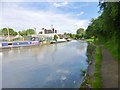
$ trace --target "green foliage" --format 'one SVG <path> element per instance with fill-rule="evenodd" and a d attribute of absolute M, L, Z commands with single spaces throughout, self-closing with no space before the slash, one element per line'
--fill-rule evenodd
<path fill-rule="evenodd" d="M 75 34 L 69 33 L 64 32 L 66 33 L 63 34 L 69 38 L 75 39 L 76 38 Z"/>
<path fill-rule="evenodd" d="M 2 29 L 0 29 L 0 35 L 2 35 Z"/>
<path fill-rule="evenodd" d="M 16 30 L 15 32 L 14 29 L 10 28 L 4 28 L 0 29 L 0 35 L 2 35 L 7 36 L 9 31 L 9 35 L 14 36 L 18 34 L 18 33 L 22 36 L 32 35 L 36 33 L 34 29 L 29 29 L 21 31 L 20 30 L 17 34 Z"/>
<path fill-rule="evenodd" d="M 105 43 L 105 47 L 111 52 L 114 58 L 120 62 L 120 53 L 118 49 L 119 49 L 119 46 L 117 41 L 115 40 L 116 36 L 112 36 L 114 37 L 111 37 L 111 39 Z"/>
<path fill-rule="evenodd" d="M 15 38 L 11 41 L 19 41 L 21 39 L 19 38 Z"/>
<path fill-rule="evenodd" d="M 91 20 L 91 23 L 88 27 L 86 31 L 88 37 L 95 36 L 95 37 L 100 39 L 102 35 L 103 36 L 105 36 L 103 37 L 108 39 L 115 33 L 118 35 L 117 33 L 120 28 L 120 22 L 119 21 L 120 15 L 119 11 L 120 7 L 118 4 L 119 3 L 104 2 L 105 3 L 100 3 L 101 8 L 103 8 L 103 12 L 102 13 L 98 18 L 94 19 Z M 118 24 L 119 26 L 117 26 Z"/>
<path fill-rule="evenodd" d="M 69 38 L 76 39 L 84 39 L 85 37 L 85 32 L 83 28 L 80 28 L 76 30 L 76 34 L 68 33 L 65 32 L 64 35 L 65 35 Z"/>
<path fill-rule="evenodd" d="M 84 39 L 88 42 L 93 42 L 95 40 L 92 38 L 88 39 Z"/>
<path fill-rule="evenodd" d="M 76 39 L 84 39 L 85 37 L 85 32 L 83 28 L 80 28 L 76 30 L 76 34 L 68 33 L 65 32 L 64 35 L 65 35 L 69 38 Z"/>
<path fill-rule="evenodd" d="M 80 39 L 81 37 L 81 35 L 79 34 L 77 34 L 75 35 L 76 39 Z"/>
<path fill-rule="evenodd" d="M 7 34 L 8 36 L 8 33 L 7 28 L 2 28 L 1 30 L 2 34 L 6 36 Z"/>
<path fill-rule="evenodd" d="M 81 39 L 85 37 L 85 32 L 83 28 L 79 28 L 76 32 L 76 39 Z"/>
<path fill-rule="evenodd" d="M 119 56 L 120 56 L 118 52 L 117 54 L 118 48 L 118 43 L 120 35 L 119 31 L 120 29 L 120 2 L 101 2 L 99 3 L 101 14 L 98 18 L 94 19 L 92 19 L 90 24 L 86 30 L 86 38 L 89 39 L 92 37 L 94 37 L 94 42 L 97 43 L 101 44 L 106 45 L 107 48 L 112 52 L 113 56 L 117 58 L 118 56 L 118 60 L 120 59 Z"/>
<path fill-rule="evenodd" d="M 17 35 L 17 31 L 16 33 L 12 28 L 7 29 L 9 30 L 9 34 L 14 36 Z"/>
<path fill-rule="evenodd" d="M 22 36 L 25 36 L 32 35 L 36 33 L 34 29 L 29 29 L 21 31 L 17 32 Z"/>
<path fill-rule="evenodd" d="M 8 35 L 8 31 L 10 36 L 11 35 L 13 36 L 17 35 L 17 32 L 15 31 L 11 28 L 2 28 L 0 31 L 1 31 L 1 35 L 7 36 Z"/>
<path fill-rule="evenodd" d="M 54 35 L 54 40 L 57 41 L 58 37 L 57 35 Z"/>
<path fill-rule="evenodd" d="M 83 28 L 79 28 L 76 32 L 77 34 L 81 34 L 84 33 L 84 29 Z"/>
<path fill-rule="evenodd" d="M 34 29 L 27 29 L 26 31 L 27 35 L 31 35 L 36 33 Z"/>
<path fill-rule="evenodd" d="M 17 32 L 22 36 L 27 36 L 27 34 L 25 30 Z"/>

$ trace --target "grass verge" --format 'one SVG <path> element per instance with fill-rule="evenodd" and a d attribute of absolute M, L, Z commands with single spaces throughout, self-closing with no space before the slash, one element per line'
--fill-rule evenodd
<path fill-rule="evenodd" d="M 89 39 L 84 39 L 88 42 L 93 42 L 95 40 L 91 38 Z"/>
<path fill-rule="evenodd" d="M 102 87 L 101 74 L 101 67 L 102 55 L 100 46 L 96 46 L 96 50 L 95 59 L 95 63 L 94 76 L 94 80 L 92 82 L 92 87 L 95 88 L 101 88 Z"/>
<path fill-rule="evenodd" d="M 120 63 L 120 53 L 118 49 L 119 49 L 118 44 L 118 43 L 112 40 L 111 41 L 109 40 L 106 44 L 105 42 L 105 47 L 110 51 L 112 55 L 115 59 L 116 60 Z"/>

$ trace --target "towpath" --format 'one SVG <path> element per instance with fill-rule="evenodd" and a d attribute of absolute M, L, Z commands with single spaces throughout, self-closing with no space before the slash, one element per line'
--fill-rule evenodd
<path fill-rule="evenodd" d="M 108 50 L 102 47 L 102 58 L 103 56 L 101 66 L 101 72 L 102 80 L 103 88 L 118 88 L 118 63 L 116 59 L 115 61 L 111 54 Z"/>

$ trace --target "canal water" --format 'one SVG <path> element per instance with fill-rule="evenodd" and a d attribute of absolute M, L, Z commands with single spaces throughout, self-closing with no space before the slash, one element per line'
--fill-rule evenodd
<path fill-rule="evenodd" d="M 33 47 L 15 48 L 8 50 L 3 50 L 2 53 L 2 87 L 5 88 L 79 88 L 81 83 L 83 79 L 83 77 L 81 74 L 81 70 L 83 70 L 87 69 L 88 64 L 86 60 L 87 60 L 86 52 L 87 48 L 87 43 L 82 41 L 78 41 L 72 40 L 74 41 L 56 44 L 47 45 L 43 46 L 40 47 L 40 46 Z"/>

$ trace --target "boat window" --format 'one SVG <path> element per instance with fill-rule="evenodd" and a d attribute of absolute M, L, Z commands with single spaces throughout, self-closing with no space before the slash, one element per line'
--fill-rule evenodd
<path fill-rule="evenodd" d="M 8 45 L 12 45 L 12 43 L 8 43 Z"/>

